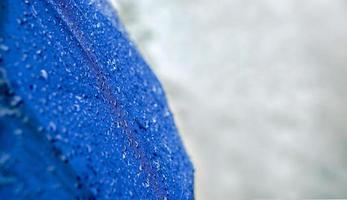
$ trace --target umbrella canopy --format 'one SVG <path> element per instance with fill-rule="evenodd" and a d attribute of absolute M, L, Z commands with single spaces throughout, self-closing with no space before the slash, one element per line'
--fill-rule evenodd
<path fill-rule="evenodd" d="M 71 198 L 94 199 L 193 199 L 193 169 L 177 131 L 161 85 L 128 37 L 115 12 L 107 2 L 98 0 L 43 0 L 39 1 L 21 0 L 1 0 L 0 5 L 0 136 L 0 199 L 32 198 L 37 199 L 67 199 Z"/>

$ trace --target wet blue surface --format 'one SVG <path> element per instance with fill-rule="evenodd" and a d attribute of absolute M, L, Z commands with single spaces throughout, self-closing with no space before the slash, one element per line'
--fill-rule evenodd
<path fill-rule="evenodd" d="M 70 199 L 74 198 L 87 199 L 193 199 L 193 170 L 174 123 L 173 117 L 167 105 L 165 95 L 159 82 L 129 39 L 112 8 L 105 1 L 65 0 L 55 1 L 1 0 L 0 53 L 0 172 L 0 199 Z"/>

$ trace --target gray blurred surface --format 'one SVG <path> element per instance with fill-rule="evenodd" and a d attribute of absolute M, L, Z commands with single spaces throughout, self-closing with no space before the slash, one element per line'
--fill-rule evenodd
<path fill-rule="evenodd" d="M 172 1 L 140 0 L 113 0 L 128 30 L 159 77 L 165 88 L 180 131 L 196 169 L 196 199 L 237 199 L 287 197 L 322 198 L 347 198 L 347 92 L 346 88 L 347 62 L 347 1 L 341 0 L 215 0 L 178 0 Z"/>

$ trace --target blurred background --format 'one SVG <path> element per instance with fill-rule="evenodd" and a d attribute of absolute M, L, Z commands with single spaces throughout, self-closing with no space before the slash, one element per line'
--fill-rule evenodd
<path fill-rule="evenodd" d="M 180 0 L 168 1 L 146 0 L 111 0 L 118 11 L 129 33 L 163 84 L 182 137 L 196 169 L 195 189 L 196 199 L 238 199 L 283 197 L 294 198 L 347 198 L 347 78 L 347 1 L 343 0 L 214 0 Z"/>

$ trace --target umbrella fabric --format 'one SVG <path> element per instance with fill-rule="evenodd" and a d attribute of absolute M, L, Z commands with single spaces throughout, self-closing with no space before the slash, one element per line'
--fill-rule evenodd
<path fill-rule="evenodd" d="M 128 37 L 115 12 L 107 2 L 98 0 L 1 0 L 0 5 L 0 175 L 0 199 L 189 199 L 193 199 L 193 169 L 177 131 L 161 85 Z"/>

